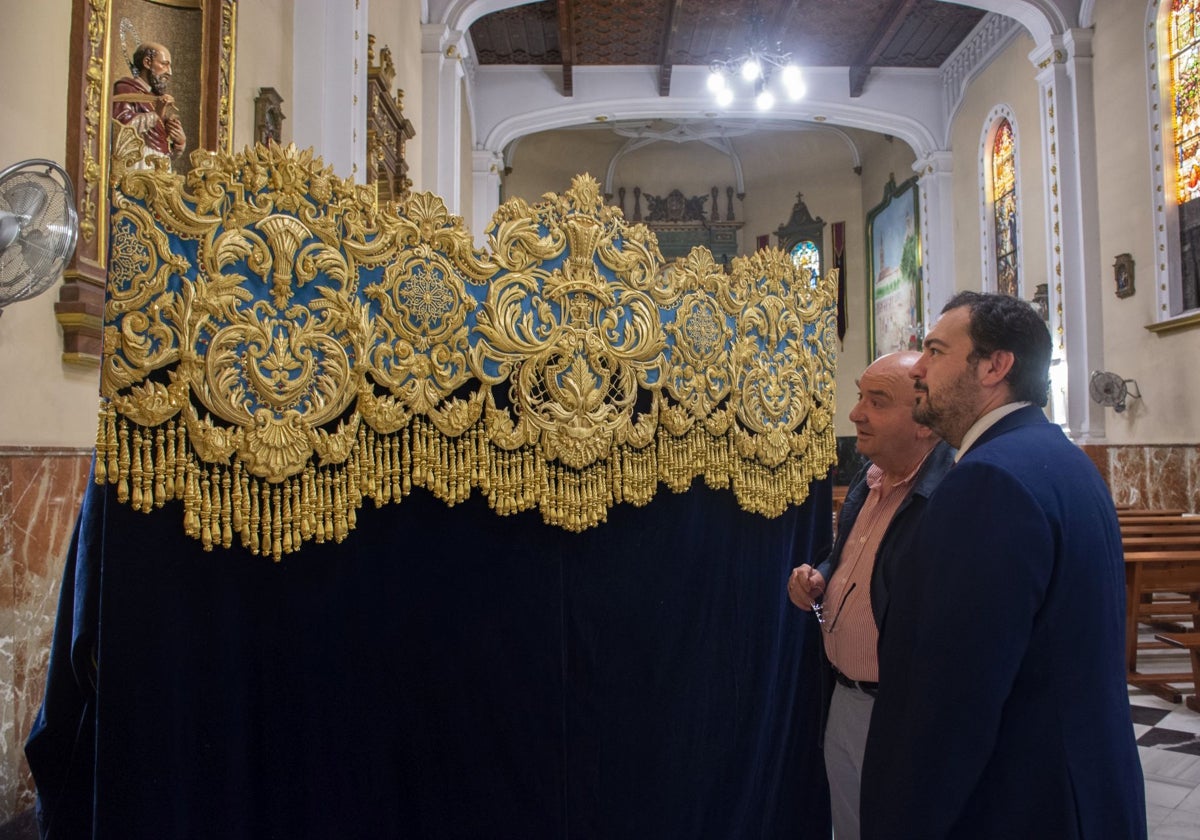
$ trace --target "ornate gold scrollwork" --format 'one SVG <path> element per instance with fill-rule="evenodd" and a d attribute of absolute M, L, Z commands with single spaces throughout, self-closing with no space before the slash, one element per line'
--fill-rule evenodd
<path fill-rule="evenodd" d="M 566 193 L 502 205 L 492 221 L 487 252 L 476 251 L 461 221 L 428 192 L 377 207 L 370 192 L 337 178 L 307 151 L 261 145 L 237 155 L 196 155 L 186 180 L 163 170 L 132 170 L 117 163 L 96 480 L 117 482 L 119 498 L 145 511 L 171 498 L 183 499 L 186 531 L 211 546 L 235 541 L 277 559 L 310 540 L 343 539 L 364 499 L 399 502 L 415 485 L 452 504 L 479 490 L 500 514 L 538 508 L 546 521 L 575 531 L 595 526 L 616 503 L 647 504 L 661 482 L 680 493 L 699 475 L 713 487 L 731 487 L 744 508 L 773 516 L 807 497 L 809 480 L 824 476 L 833 461 L 834 278 L 811 287 L 781 251 L 737 259 L 728 275 L 703 248 L 665 268 L 652 233 L 602 202 L 597 182 L 580 175 Z"/>

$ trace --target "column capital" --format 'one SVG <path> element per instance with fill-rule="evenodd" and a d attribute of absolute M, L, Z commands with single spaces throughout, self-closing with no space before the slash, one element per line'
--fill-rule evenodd
<path fill-rule="evenodd" d="M 931 151 L 919 158 L 913 163 L 912 168 L 921 178 L 931 175 L 942 174 L 949 174 L 953 172 L 953 153 L 949 151 Z"/>
<path fill-rule="evenodd" d="M 472 153 L 472 171 L 476 174 L 494 173 L 499 175 L 504 169 L 503 153 L 484 149 L 475 149 Z"/>

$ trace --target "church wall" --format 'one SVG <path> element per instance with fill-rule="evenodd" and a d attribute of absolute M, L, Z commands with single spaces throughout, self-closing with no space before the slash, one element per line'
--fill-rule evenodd
<path fill-rule="evenodd" d="M 508 159 L 510 171 L 502 180 L 501 201 L 519 197 L 531 204 L 547 192 L 563 192 L 569 187 L 573 176 L 582 173 L 589 174 L 603 186 L 609 162 L 625 142 L 625 138 L 618 137 L 607 131 L 580 130 L 542 132 L 524 137 L 515 142 Z M 626 218 L 632 218 L 632 182 L 627 182 Z M 614 191 L 621 184 L 613 184 Z"/>
<path fill-rule="evenodd" d="M 981 143 L 993 112 L 999 106 L 1005 106 L 1011 111 L 1017 140 L 1018 194 L 1020 212 L 1019 267 L 1022 296 L 1030 300 L 1038 283 L 1047 283 L 1052 272 L 1048 267 L 1045 184 L 1042 166 L 1041 118 L 1035 68 L 1027 56 L 1035 44 L 1027 35 L 1021 34 L 985 69 L 972 81 L 951 126 L 951 147 L 953 151 L 953 180 L 955 256 L 955 290 L 982 290 L 984 281 L 981 248 L 983 221 L 981 181 L 990 162 L 986 157 L 981 158 Z M 938 311 L 944 302 L 934 301 Z"/>
<path fill-rule="evenodd" d="M 1200 328 L 1194 327 L 1170 333 L 1152 333 L 1144 328 L 1153 321 L 1156 304 L 1154 284 L 1154 240 L 1151 178 L 1150 117 L 1146 102 L 1145 40 L 1152 35 L 1145 30 L 1146 3 L 1123 0 L 1100 0 L 1096 5 L 1094 38 L 1098 183 L 1100 217 L 1098 275 L 1104 320 L 1104 368 L 1136 381 L 1144 398 L 1132 401 L 1124 414 L 1106 410 L 1106 441 L 1113 444 L 1195 444 L 1200 438 L 1200 380 L 1195 361 L 1200 357 Z M 1131 253 L 1135 263 L 1135 295 L 1124 299 L 1116 298 L 1112 267 L 1116 254 Z"/>
<path fill-rule="evenodd" d="M 98 369 L 63 364 L 61 332 L 53 312 L 60 288 L 57 284 L 37 297 L 9 305 L 0 317 L 0 383 L 5 391 L 0 403 L 0 823 L 31 807 L 35 793 L 22 748 L 42 698 L 63 557 L 86 479 L 96 427 Z M 52 2 L 9 4 L 0 38 L 0 78 L 21 79 L 0 97 L 0 169 L 29 158 L 44 158 L 65 164 L 71 13 L 70 0 Z"/>
<path fill-rule="evenodd" d="M 464 219 L 464 225 L 470 228 L 470 210 L 474 205 L 474 181 L 473 174 L 474 164 L 473 155 L 474 145 L 472 140 L 473 130 L 465 89 L 465 79 L 459 83 L 463 90 L 460 109 L 460 136 L 459 140 L 460 154 L 460 181 L 458 211 Z"/>
<path fill-rule="evenodd" d="M 237 7 L 237 27 L 238 45 L 235 56 L 233 149 L 239 151 L 255 142 L 255 99 L 263 87 L 273 87 L 282 99 L 282 111 L 288 118 L 296 111 L 295 93 L 292 82 L 293 4 L 290 0 L 258 0 L 252 3 L 239 3 Z M 281 132 L 281 143 L 286 144 L 292 141 L 292 119 L 284 119 Z M 265 32 L 278 33 L 278 37 L 264 38 L 258 35 Z"/>
<path fill-rule="evenodd" d="M 390 48 L 396 73 L 393 83 L 393 95 L 396 89 L 404 91 L 403 114 L 414 124 L 415 136 L 406 142 L 405 155 L 409 165 L 408 175 L 414 182 L 414 190 L 424 190 L 420 183 L 422 141 L 425 132 L 420 117 L 422 109 L 421 60 L 421 0 L 388 0 L 388 2 L 373 2 L 368 5 L 368 26 L 370 34 L 376 35 L 376 49 L 386 46 Z M 469 166 L 464 172 L 470 173 Z"/>
<path fill-rule="evenodd" d="M 0 381 L 4 386 L 4 397 L 0 401 L 0 445 L 89 447 L 95 439 L 98 368 L 76 367 L 62 362 L 62 333 L 53 313 L 59 290 L 58 284 L 37 297 L 10 305 L 0 317 Z M 66 157 L 66 101 L 70 45 L 71 7 L 69 0 L 55 2 L 10 4 L 0 39 L 0 78 L 22 81 L 9 86 L 0 100 L 0 169 L 29 158 L 46 158 L 64 165 Z"/>

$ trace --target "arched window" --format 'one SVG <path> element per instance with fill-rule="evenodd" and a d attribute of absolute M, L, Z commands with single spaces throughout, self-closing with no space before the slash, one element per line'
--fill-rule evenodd
<path fill-rule="evenodd" d="M 1154 329 L 1169 329 L 1186 324 L 1200 323 L 1200 0 L 1149 0 L 1147 7 L 1146 27 L 1156 37 L 1146 39 L 1148 53 L 1148 96 L 1151 106 L 1151 147 L 1153 151 L 1153 204 L 1155 240 L 1153 271 L 1156 300 Z"/>
<path fill-rule="evenodd" d="M 1017 249 L 1017 211 L 1015 154 L 1013 130 L 1009 120 L 1002 117 L 997 126 L 991 149 L 991 167 L 993 191 L 992 201 L 994 224 L 996 287 L 998 292 L 1016 297 L 1019 291 Z"/>
<path fill-rule="evenodd" d="M 984 123 L 979 149 L 979 179 L 981 210 L 981 244 L 982 270 L 985 289 L 1015 296 L 1022 296 L 1022 280 L 1020 266 L 1020 209 L 1017 161 L 1018 132 L 1012 112 L 1006 105 L 997 105 Z"/>
<path fill-rule="evenodd" d="M 1181 268 L 1181 305 L 1184 310 L 1200 307 L 1200 0 L 1173 0 L 1168 25 L 1171 104 L 1171 119 L 1175 169 L 1175 196 L 1179 209 Z"/>
<path fill-rule="evenodd" d="M 811 286 L 815 289 L 820 279 L 820 252 L 814 242 L 806 240 L 796 244 L 791 251 L 791 256 L 794 266 L 802 272 L 802 276 L 807 275 Z"/>

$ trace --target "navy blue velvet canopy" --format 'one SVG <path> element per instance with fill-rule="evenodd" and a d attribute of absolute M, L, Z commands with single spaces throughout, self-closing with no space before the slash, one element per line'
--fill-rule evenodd
<path fill-rule="evenodd" d="M 307 152 L 260 146 L 235 156 L 195 154 L 188 177 L 115 165 L 96 465 L 65 572 L 44 707 L 27 746 L 47 838 L 828 838 L 828 801 L 817 737 L 819 633 L 785 596 L 789 570 L 829 550 L 837 278 L 810 280 L 776 250 L 737 259 L 728 274 L 702 249 L 666 266 L 650 233 L 606 205 L 588 177 L 533 206 L 511 201 L 496 213 L 485 252 L 431 194 L 380 207 L 370 192 L 336 178 Z"/>

